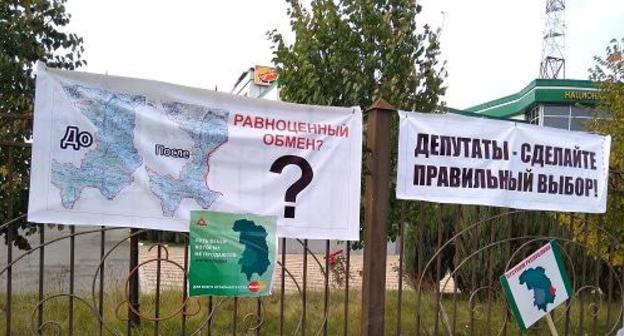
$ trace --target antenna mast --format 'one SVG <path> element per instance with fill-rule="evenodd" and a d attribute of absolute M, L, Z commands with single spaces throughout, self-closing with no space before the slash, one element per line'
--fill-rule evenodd
<path fill-rule="evenodd" d="M 546 0 L 546 20 L 543 39 L 543 52 L 540 70 L 540 79 L 565 79 L 565 34 L 566 30 L 565 19 L 565 0 Z"/>

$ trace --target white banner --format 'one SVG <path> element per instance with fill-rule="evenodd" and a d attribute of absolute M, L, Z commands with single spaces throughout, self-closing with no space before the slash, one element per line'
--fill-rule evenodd
<path fill-rule="evenodd" d="M 28 220 L 32 222 L 133 227 L 175 231 L 188 231 L 190 210 L 207 209 L 215 211 L 278 216 L 278 235 L 282 237 L 352 240 L 359 240 L 359 223 L 362 129 L 361 109 L 298 105 L 253 99 L 152 81 L 48 69 L 40 65 L 37 76 L 32 167 Z"/>
<path fill-rule="evenodd" d="M 397 198 L 435 202 L 497 206 L 521 209 L 575 212 L 602 213 L 606 211 L 608 168 L 611 138 L 582 132 L 575 132 L 543 127 L 516 122 L 469 117 L 451 114 L 425 114 L 409 112 L 399 112 L 400 128 L 397 188 Z"/>

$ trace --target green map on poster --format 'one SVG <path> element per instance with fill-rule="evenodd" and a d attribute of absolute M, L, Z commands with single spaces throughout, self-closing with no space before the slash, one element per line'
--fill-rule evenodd
<path fill-rule="evenodd" d="M 276 218 L 257 216 L 247 214 L 243 215 L 208 211 L 193 211 L 191 215 L 190 232 L 190 243 L 189 296 L 262 296 L 271 294 L 272 280 L 276 250 Z"/>
<path fill-rule="evenodd" d="M 241 266 L 241 272 L 245 274 L 248 280 L 251 280 L 253 274 L 256 273 L 261 276 L 266 272 L 271 263 L 270 262 L 268 252 L 268 245 L 266 239 L 268 235 L 267 231 L 261 226 L 256 224 L 252 221 L 244 219 L 245 220 L 239 220 L 234 223 L 233 230 L 240 233 L 239 242 L 245 246 L 245 248 L 239 262 Z"/>

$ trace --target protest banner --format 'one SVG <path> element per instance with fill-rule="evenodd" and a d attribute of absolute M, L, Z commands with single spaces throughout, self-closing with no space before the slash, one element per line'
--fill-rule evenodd
<path fill-rule="evenodd" d="M 302 105 L 254 99 L 153 81 L 49 69 L 40 64 L 37 74 L 30 194 L 28 221 L 40 223 L 119 226 L 174 231 L 188 231 L 190 211 L 204 209 L 237 213 L 251 213 L 279 218 L 277 232 L 280 237 L 351 240 L 359 239 L 362 126 L 362 115 L 359 107 L 347 108 Z"/>
<path fill-rule="evenodd" d="M 545 316 L 550 319 L 549 315 L 551 311 L 571 297 L 573 291 L 558 244 L 553 240 L 511 268 L 500 277 L 501 284 L 513 315 L 522 331 L 524 331 Z M 548 323 L 552 333 L 557 334 L 551 319 Z"/>
<path fill-rule="evenodd" d="M 399 150 L 396 198 L 446 203 L 485 205 L 522 209 L 573 212 L 604 213 L 606 209 L 610 146 L 611 138 L 583 132 L 575 132 L 531 125 L 518 122 L 487 119 L 448 114 L 425 114 L 409 112 L 399 112 L 400 124 Z"/>
<path fill-rule="evenodd" d="M 276 255 L 277 240 L 276 235 L 276 218 L 251 215 L 232 214 L 207 211 L 192 211 L 190 224 L 189 291 L 189 296 L 266 296 L 271 294 Z"/>

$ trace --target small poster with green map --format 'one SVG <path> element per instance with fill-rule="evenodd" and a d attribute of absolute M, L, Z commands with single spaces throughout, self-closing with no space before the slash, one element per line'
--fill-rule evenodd
<path fill-rule="evenodd" d="M 568 299 L 573 293 L 570 281 L 566 271 L 564 259 L 562 258 L 559 245 L 555 241 L 551 241 L 539 249 L 519 263 L 508 270 L 500 278 L 501 283 L 511 311 L 520 328 L 524 331 Z"/>
<path fill-rule="evenodd" d="M 276 218 L 246 214 L 237 214 L 208 211 L 191 211 L 190 242 L 189 296 L 265 296 L 271 294 L 273 273 L 274 269 L 277 243 L 276 232 Z"/>

